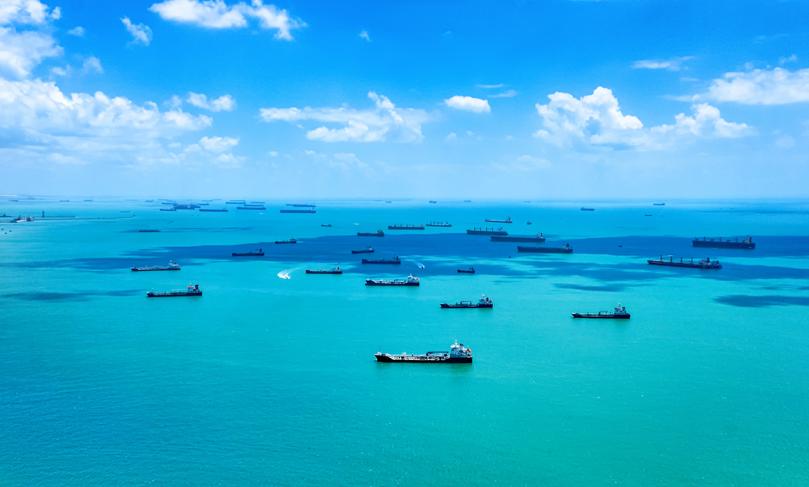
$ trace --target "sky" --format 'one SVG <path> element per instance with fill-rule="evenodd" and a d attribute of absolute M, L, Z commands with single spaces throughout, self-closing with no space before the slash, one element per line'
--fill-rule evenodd
<path fill-rule="evenodd" d="M 389 2 L 181 0 L 104 2 L 85 0 L 0 0 L 0 194 L 75 195 L 151 197 L 529 199 L 806 198 L 809 188 L 809 2 L 699 1 L 425 1 Z"/>

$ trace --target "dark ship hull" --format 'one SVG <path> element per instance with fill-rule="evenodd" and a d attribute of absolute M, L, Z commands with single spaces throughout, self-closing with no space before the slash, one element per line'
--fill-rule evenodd
<path fill-rule="evenodd" d="M 378 232 L 359 232 L 358 231 L 357 236 L 364 237 L 384 237 L 384 232 L 380 231 Z"/>
<path fill-rule="evenodd" d="M 374 253 L 374 249 L 362 249 L 360 250 L 351 250 L 351 253 L 354 254 L 367 254 Z"/>
<path fill-rule="evenodd" d="M 420 282 L 402 281 L 385 281 L 381 280 L 367 279 L 365 283 L 366 286 L 394 287 L 416 287 L 420 286 Z"/>
<path fill-rule="evenodd" d="M 265 255 L 264 252 L 233 252 L 232 255 L 234 257 L 262 257 Z"/>
<path fill-rule="evenodd" d="M 708 239 L 695 239 L 691 242 L 693 247 L 702 248 L 738 249 L 752 250 L 756 248 L 756 244 L 750 240 L 724 240 L 718 239 L 714 240 Z"/>
<path fill-rule="evenodd" d="M 426 228 L 422 225 L 389 225 L 388 228 L 390 230 L 423 230 Z"/>
<path fill-rule="evenodd" d="M 148 298 L 157 298 L 180 297 L 195 297 L 202 296 L 202 291 L 170 291 L 168 292 L 148 292 L 147 295 Z"/>
<path fill-rule="evenodd" d="M 441 309 L 493 309 L 493 304 L 476 304 L 478 303 L 468 304 L 458 303 L 454 304 L 442 303 L 440 305 Z"/>
<path fill-rule="evenodd" d="M 362 259 L 361 263 L 364 264 L 387 265 L 400 265 L 402 260 L 396 259 L 397 260 L 377 259 Z"/>
<path fill-rule="evenodd" d="M 682 268 L 692 268 L 709 270 L 714 269 L 721 269 L 721 264 L 715 260 L 709 263 L 688 261 L 658 260 L 650 259 L 646 262 L 651 265 Z"/>
<path fill-rule="evenodd" d="M 632 316 L 628 313 L 624 314 L 606 313 L 572 313 L 572 318 L 595 319 L 628 319 Z"/>
<path fill-rule="evenodd" d="M 343 270 L 316 270 L 308 269 L 304 271 L 306 274 L 325 275 L 339 275 L 343 274 Z"/>
<path fill-rule="evenodd" d="M 457 269 L 457 271 L 455 272 L 462 274 L 475 274 L 476 272 L 477 271 L 473 268 L 468 268 L 470 269 Z"/>
<path fill-rule="evenodd" d="M 378 362 L 389 363 L 397 362 L 398 363 L 472 363 L 472 357 L 450 357 L 444 354 L 437 354 L 433 355 L 429 354 L 421 355 L 403 355 L 381 354 L 376 354 L 375 357 Z"/>
<path fill-rule="evenodd" d="M 168 271 L 178 271 L 182 269 L 178 266 L 174 267 L 175 266 L 153 266 L 151 267 L 132 267 L 131 270 L 133 272 L 147 272 Z"/>

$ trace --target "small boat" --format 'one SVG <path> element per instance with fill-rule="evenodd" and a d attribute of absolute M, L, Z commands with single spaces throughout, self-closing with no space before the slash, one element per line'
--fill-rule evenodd
<path fill-rule="evenodd" d="M 273 243 L 277 244 L 297 244 L 298 241 L 296 239 L 292 238 L 285 240 L 278 240 Z"/>
<path fill-rule="evenodd" d="M 455 341 L 451 346 L 449 351 L 434 351 L 423 354 L 409 354 L 405 353 L 399 354 L 391 354 L 379 352 L 374 355 L 378 362 L 385 362 L 389 363 L 393 362 L 402 363 L 472 363 L 472 350 Z"/>
<path fill-rule="evenodd" d="M 358 231 L 357 236 L 364 237 L 384 237 L 385 235 L 383 231 L 384 230 L 379 230 L 375 232 L 359 232 Z"/>
<path fill-rule="evenodd" d="M 752 237 L 749 236 L 744 238 L 723 238 L 719 237 L 715 238 L 696 238 L 692 240 L 692 246 L 700 248 L 711 248 L 734 249 L 741 249 L 752 250 L 756 248 L 756 244 L 752 241 Z"/>
<path fill-rule="evenodd" d="M 599 319 L 629 319 L 631 315 L 627 312 L 625 307 L 621 305 L 617 305 L 613 311 L 600 311 L 596 313 L 572 313 L 572 318 Z"/>
<path fill-rule="evenodd" d="M 363 254 L 374 253 L 374 249 L 371 247 L 369 247 L 365 249 L 357 249 L 351 250 L 352 255 L 353 254 Z"/>
<path fill-rule="evenodd" d="M 518 252 L 527 253 L 547 253 L 564 254 L 568 254 L 573 253 L 573 249 L 567 242 L 564 246 L 560 247 L 531 246 L 518 246 L 517 249 Z"/>
<path fill-rule="evenodd" d="M 167 265 L 141 266 L 133 266 L 130 271 L 137 272 L 162 271 L 177 271 L 181 270 L 181 266 L 174 261 L 170 261 Z"/>
<path fill-rule="evenodd" d="M 467 229 L 466 232 L 469 235 L 474 235 L 493 236 L 491 235 L 504 236 L 509 234 L 507 232 L 501 228 L 496 229 L 487 227 L 485 228 L 478 228 L 476 227 L 471 229 Z"/>
<path fill-rule="evenodd" d="M 595 208 L 589 207 L 582 207 L 581 206 L 580 211 L 590 212 L 595 211 Z"/>
<path fill-rule="evenodd" d="M 365 284 L 367 286 L 392 286 L 415 287 L 420 286 L 420 279 L 410 274 L 407 278 L 403 279 L 366 279 Z"/>
<path fill-rule="evenodd" d="M 667 259 L 662 256 L 658 259 L 650 259 L 646 262 L 651 265 L 686 268 L 710 269 L 713 270 L 722 268 L 722 267 L 719 261 L 708 258 L 701 259 L 697 261 L 693 259 L 686 260 L 682 258 L 678 260 L 674 260 L 673 256 L 667 256 Z"/>
<path fill-rule="evenodd" d="M 362 264 L 378 264 L 401 265 L 401 259 L 397 256 L 390 259 L 383 259 L 385 258 L 377 259 L 371 259 L 363 258 L 361 261 Z"/>
<path fill-rule="evenodd" d="M 475 274 L 476 272 L 475 268 L 470 266 L 471 267 L 465 268 L 461 268 L 457 269 L 457 273 L 464 274 Z"/>
<path fill-rule="evenodd" d="M 172 297 L 181 297 L 202 296 L 202 292 L 197 284 L 187 286 L 186 290 L 175 290 L 171 291 L 159 292 L 151 291 L 147 292 L 147 298 Z"/>
<path fill-rule="evenodd" d="M 428 227 L 433 227 L 448 228 L 452 227 L 452 224 L 448 222 L 429 222 L 425 225 Z"/>
<path fill-rule="evenodd" d="M 478 302 L 466 301 L 461 301 L 453 304 L 445 303 L 441 303 L 440 306 L 441 309 L 493 309 L 493 303 L 491 299 L 484 295 L 480 298 Z"/>
<path fill-rule="evenodd" d="M 343 274 L 342 269 L 338 266 L 331 269 L 306 269 L 305 272 L 307 274 L 318 274 L 335 275 L 339 275 Z"/>
<path fill-rule="evenodd" d="M 511 217 L 508 217 L 504 219 L 485 219 L 484 221 L 487 223 L 500 223 L 509 224 L 513 223 Z"/>
<path fill-rule="evenodd" d="M 424 225 L 402 224 L 396 224 L 392 225 L 389 225 L 388 228 L 390 230 L 422 230 L 426 229 Z"/>
<path fill-rule="evenodd" d="M 256 257 L 263 256 L 265 255 L 263 249 L 260 248 L 254 251 L 237 252 L 233 252 L 232 255 L 234 257 Z"/>

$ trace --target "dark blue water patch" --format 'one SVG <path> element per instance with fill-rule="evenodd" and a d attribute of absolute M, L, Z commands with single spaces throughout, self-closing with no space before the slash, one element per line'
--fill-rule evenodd
<path fill-rule="evenodd" d="M 809 296 L 764 295 L 727 295 L 714 298 L 719 303 L 733 306 L 749 308 L 759 308 L 775 306 L 809 306 Z"/>
<path fill-rule="evenodd" d="M 106 290 L 102 291 L 74 291 L 70 292 L 54 291 L 34 291 L 10 293 L 2 295 L 0 297 L 30 301 L 85 301 L 95 297 L 126 297 L 141 294 L 143 290 Z"/>
<path fill-rule="evenodd" d="M 556 283 L 554 286 L 561 289 L 575 290 L 593 292 L 619 292 L 625 290 L 627 286 L 619 284 L 591 285 L 584 285 L 565 283 Z"/>

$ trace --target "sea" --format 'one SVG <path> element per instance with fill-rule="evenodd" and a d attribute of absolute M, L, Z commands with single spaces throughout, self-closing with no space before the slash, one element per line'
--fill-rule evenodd
<path fill-rule="evenodd" d="M 197 201 L 204 208 L 227 208 L 229 212 L 159 211 L 172 205 L 163 200 L 0 198 L 0 225 L 0 486 L 204 485 L 344 486 L 447 485 L 805 486 L 809 478 L 809 201 L 669 201 L 657 207 L 650 201 L 436 201 L 395 200 L 263 202 L 267 210 L 242 210 L 221 200 Z M 377 364 L 373 354 L 447 350 L 456 339 L 473 349 L 473 364 Z M 480 226 L 503 227 L 511 234 L 544 234 L 547 246 L 572 245 L 570 255 L 517 253 L 515 243 L 497 243 L 464 231 Z M 758 244 L 755 250 L 693 249 L 692 237 L 749 236 Z M 655 267 L 645 260 L 665 256 L 719 259 L 721 270 Z M 631 320 L 576 320 L 571 312 L 610 310 L 619 303 L 627 307 Z M 420 288 L 365 287 L 365 278 L 401 278 L 411 274 L 421 277 Z M 439 303 L 478 299 L 485 294 L 495 302 L 492 310 L 442 310 Z M 374 247 L 374 257 L 401 257 L 401 266 L 363 265 L 351 249 Z M 198 283 L 203 297 L 148 300 L 146 292 L 182 289 Z M 131 266 L 167 264 L 171 259 L 183 266 L 180 272 L 131 272 Z M 402 231 L 387 230 L 391 224 L 420 224 L 449 221 L 452 227 Z M 279 213 L 286 203 L 316 203 L 315 214 Z M 305 269 L 339 267 L 343 275 L 306 275 Z M 264 257 L 232 257 L 232 252 L 262 248 Z M 380 230 L 385 237 L 358 237 L 356 232 Z M 483 222 L 511 217 L 511 225 Z M 476 275 L 456 273 L 472 265 Z M 274 244 L 294 237 L 297 244 Z M 10 222 L 19 215 L 33 221 Z"/>

